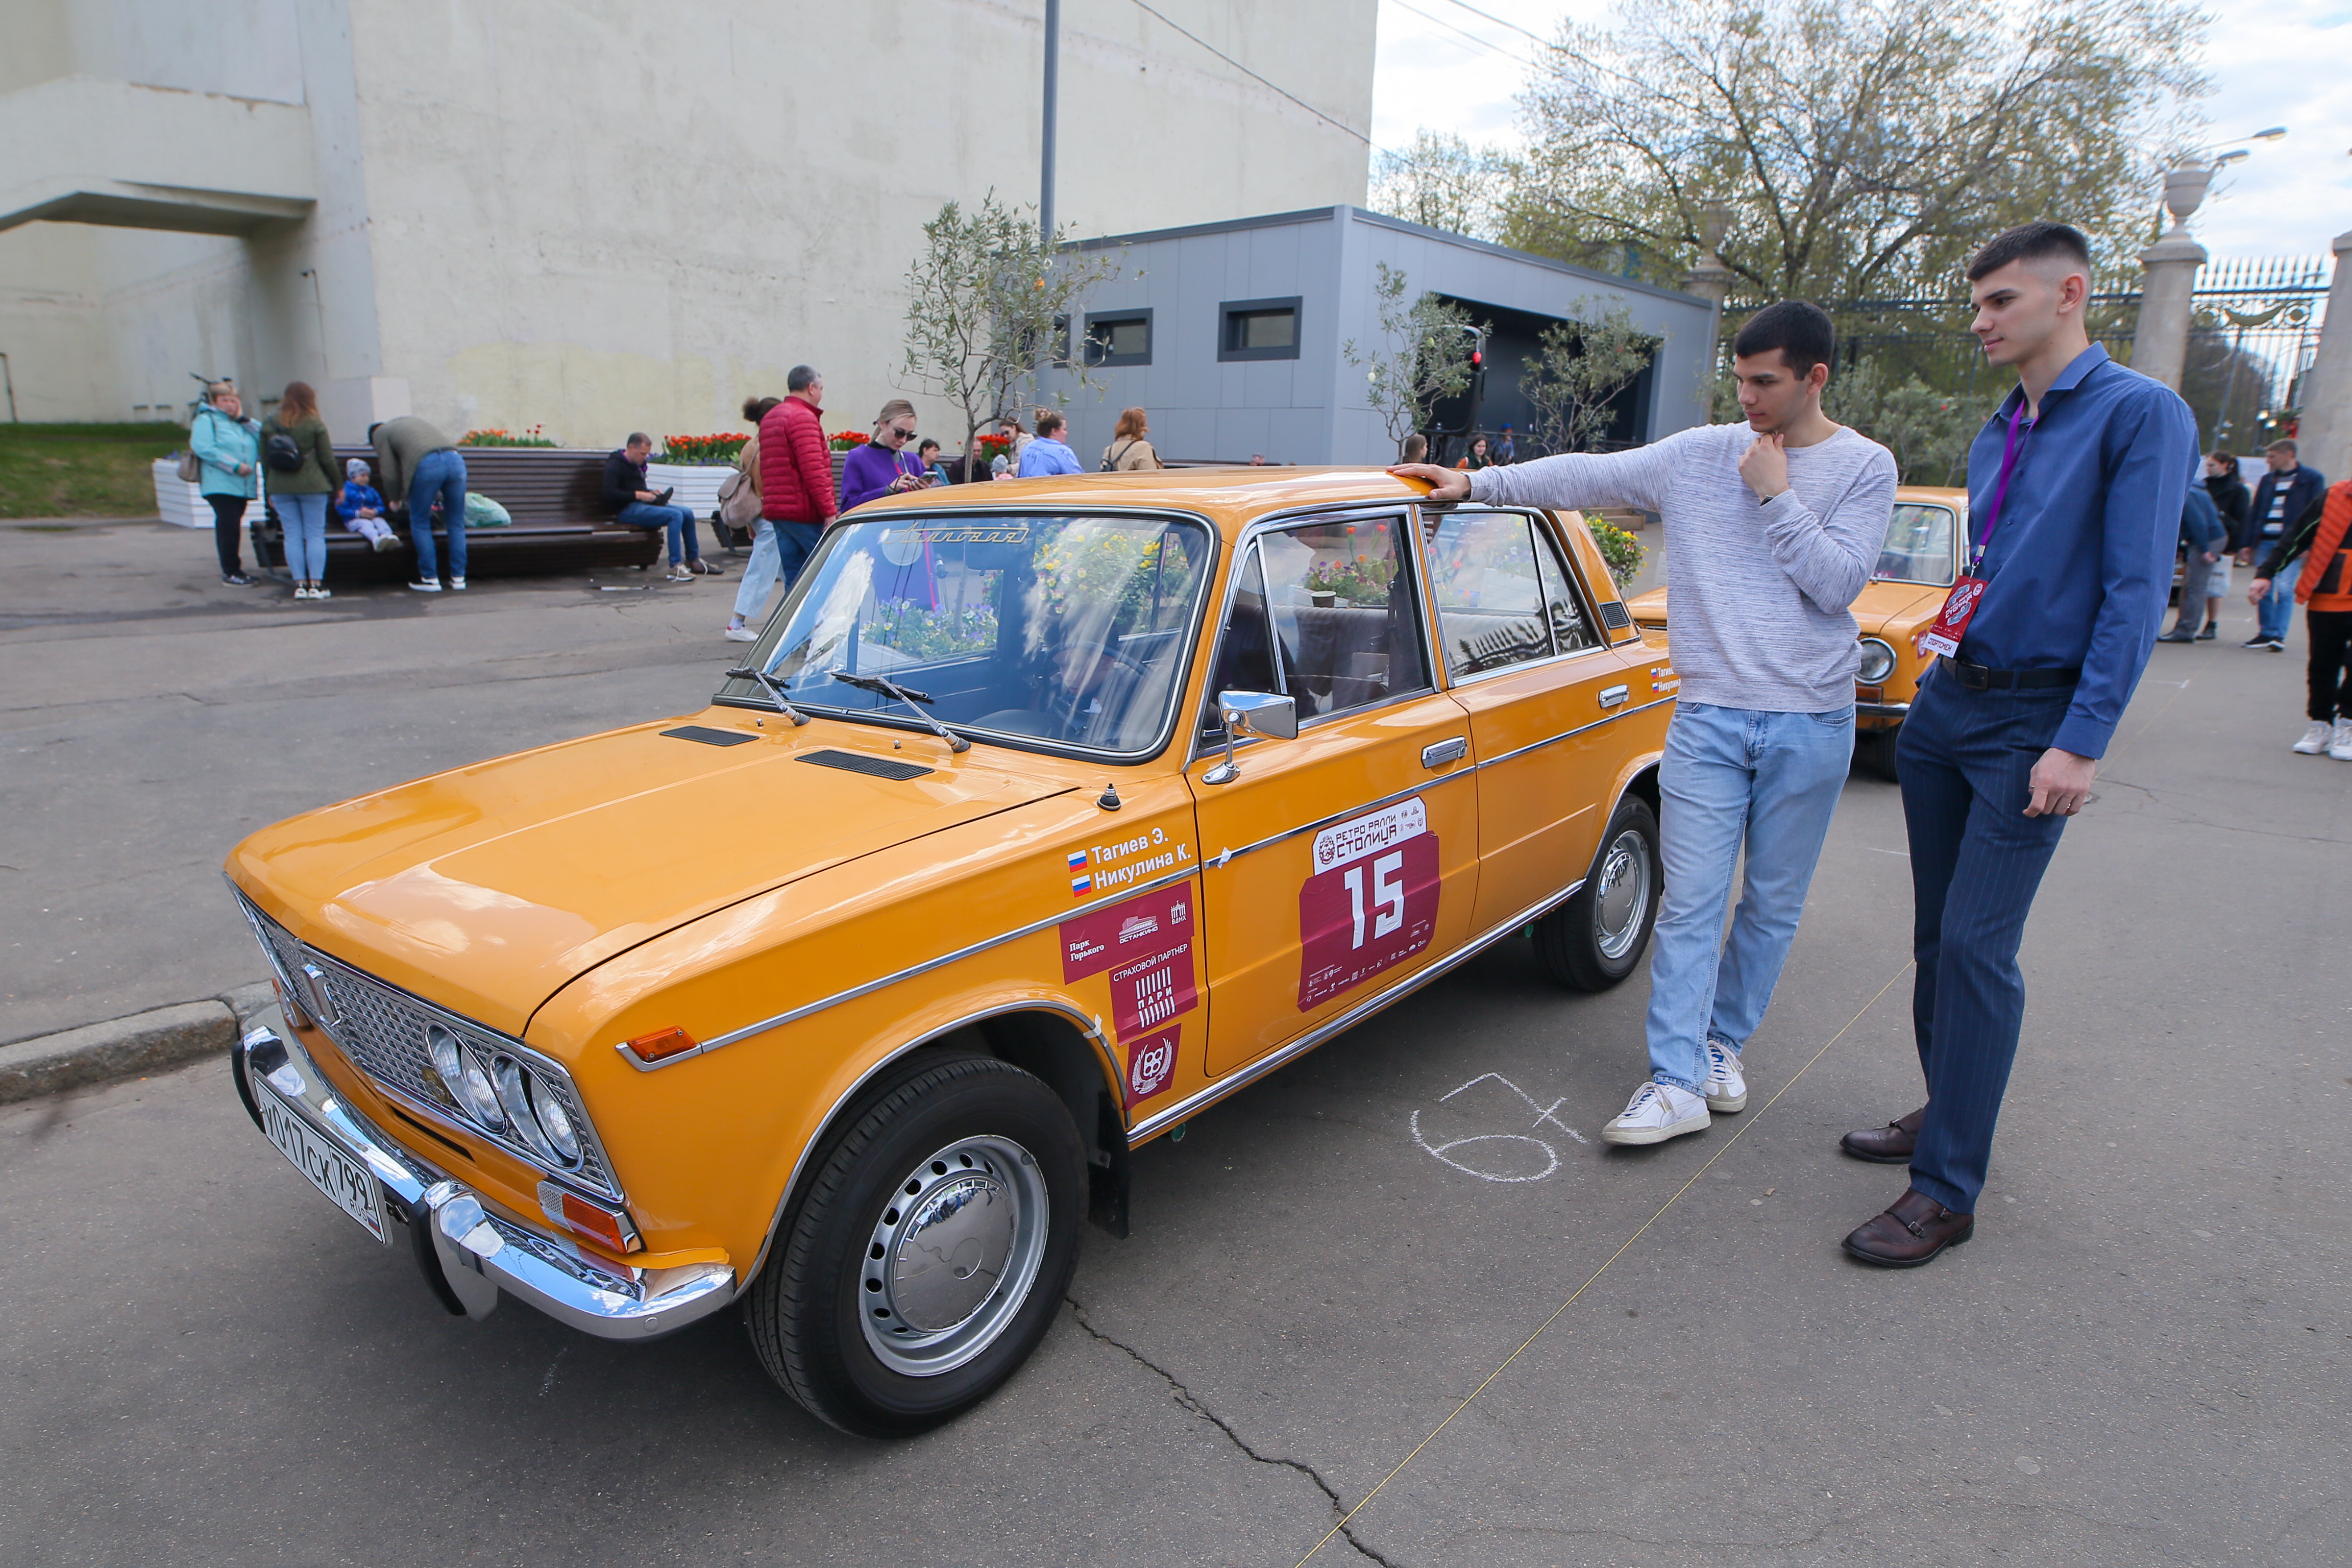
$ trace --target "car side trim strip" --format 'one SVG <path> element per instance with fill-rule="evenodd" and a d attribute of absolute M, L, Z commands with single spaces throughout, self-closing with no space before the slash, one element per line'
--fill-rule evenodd
<path fill-rule="evenodd" d="M 1073 917 L 1066 910 L 917 963 L 744 1026 L 698 1045 L 694 1049 L 650 1062 L 640 1059 L 625 1042 L 614 1047 L 618 1053 L 641 1073 L 657 1071 L 694 1058 L 992 949 L 1054 927 Z M 1200 862 L 1122 891 L 1121 900 L 1171 885 L 1200 874 Z"/>
<path fill-rule="evenodd" d="M 1134 1124 L 1128 1135 L 1131 1148 L 1202 1110 L 1400 1000 L 1574 896 L 1585 884 L 1586 879 L 1580 879 L 1510 917 L 1443 957 L 1321 1024 L 1297 1038 L 1236 1070 L 1212 1086 Z"/>

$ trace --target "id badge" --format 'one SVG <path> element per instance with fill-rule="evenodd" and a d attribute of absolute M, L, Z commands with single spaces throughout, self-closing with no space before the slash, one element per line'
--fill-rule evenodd
<path fill-rule="evenodd" d="M 1948 657 L 1956 655 L 1969 623 L 1988 586 L 1986 580 L 1963 575 L 1955 583 L 1935 621 L 1917 637 L 1916 647 L 1920 653 Z"/>

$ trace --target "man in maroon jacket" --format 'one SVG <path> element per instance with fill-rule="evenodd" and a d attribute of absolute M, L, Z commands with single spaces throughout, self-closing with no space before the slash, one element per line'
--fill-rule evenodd
<path fill-rule="evenodd" d="M 822 378 L 811 366 L 797 365 L 788 374 L 788 395 L 761 420 L 759 444 L 761 516 L 770 521 L 775 537 L 784 587 L 789 592 L 836 509 L 831 466 L 821 418 Z"/>

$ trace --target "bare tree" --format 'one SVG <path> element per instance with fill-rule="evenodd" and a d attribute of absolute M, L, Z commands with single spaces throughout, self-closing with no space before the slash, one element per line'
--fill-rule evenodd
<path fill-rule="evenodd" d="M 1471 381 L 1474 340 L 1467 310 L 1426 292 L 1407 302 L 1408 274 L 1383 262 L 1378 264 L 1375 290 L 1381 335 L 1379 342 L 1362 351 L 1352 337 L 1342 345 L 1346 362 L 1367 371 L 1367 404 L 1381 416 L 1395 449 L 1423 422 L 1433 403 L 1466 392 Z"/>
<path fill-rule="evenodd" d="M 1539 337 L 1538 353 L 1527 359 L 1519 385 L 1536 412 L 1533 435 L 1552 452 L 1587 450 L 1610 422 L 1609 401 L 1633 380 L 1649 362 L 1657 342 L 1634 325 L 1629 310 L 1622 304 L 1609 305 L 1591 298 L 1580 298 L 1568 307 L 1572 319 L 1546 329 Z"/>
<path fill-rule="evenodd" d="M 1501 231 L 1505 200 L 1512 187 L 1516 170 L 1511 159 L 1495 149 L 1475 148 L 1461 136 L 1423 130 L 1401 151 L 1380 150 L 1375 156 L 1370 205 L 1373 210 L 1445 231 L 1493 241 Z"/>
<path fill-rule="evenodd" d="M 1121 271 L 1118 259 L 1075 248 L 1065 227 L 1049 240 L 1041 235 L 1034 208 L 1007 208 L 990 191 L 969 214 L 952 201 L 924 226 L 926 247 L 908 270 L 903 384 L 946 398 L 965 416 L 964 450 L 969 463 L 979 427 L 1009 409 L 1035 400 L 1041 372 L 1048 363 L 1076 377 L 1081 386 L 1100 392 L 1081 353 L 1069 358 L 1059 341 L 1066 332 L 1076 304 L 1089 289 Z"/>
<path fill-rule="evenodd" d="M 1624 0 L 1602 26 L 1564 26 L 1521 101 L 1531 146 L 1503 224 L 1504 242 L 1589 263 L 1638 246 L 1656 276 L 1676 275 L 1696 257 L 1702 208 L 1717 200 L 1734 216 L 1723 259 L 1757 297 L 1846 300 L 1946 290 L 1967 251 L 2002 227 L 2034 217 L 2061 217 L 2082 227 L 2111 258 L 2142 244 L 2158 161 L 2189 142 L 2198 123 L 2188 108 L 2208 87 L 2198 63 L 2207 23 L 2191 0 L 2067 0 L 1985 7 L 1958 0 L 1798 0 L 1769 9 L 1745 0 Z"/>

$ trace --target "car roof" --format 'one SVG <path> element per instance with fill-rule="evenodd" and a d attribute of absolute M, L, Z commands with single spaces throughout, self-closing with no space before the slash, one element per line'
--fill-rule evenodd
<path fill-rule="evenodd" d="M 1426 487 L 1401 479 L 1376 467 L 1256 467 L 1239 465 L 1047 477 L 914 491 L 866 503 L 848 515 L 856 521 L 895 510 L 1001 512 L 1011 508 L 1163 507 L 1202 514 L 1228 532 L 1268 513 L 1297 509 L 1415 501 L 1426 493 Z"/>
<path fill-rule="evenodd" d="M 1897 502 L 1937 503 L 1966 509 L 1969 493 L 1963 488 L 1913 486 L 1898 486 L 1895 498 Z"/>

